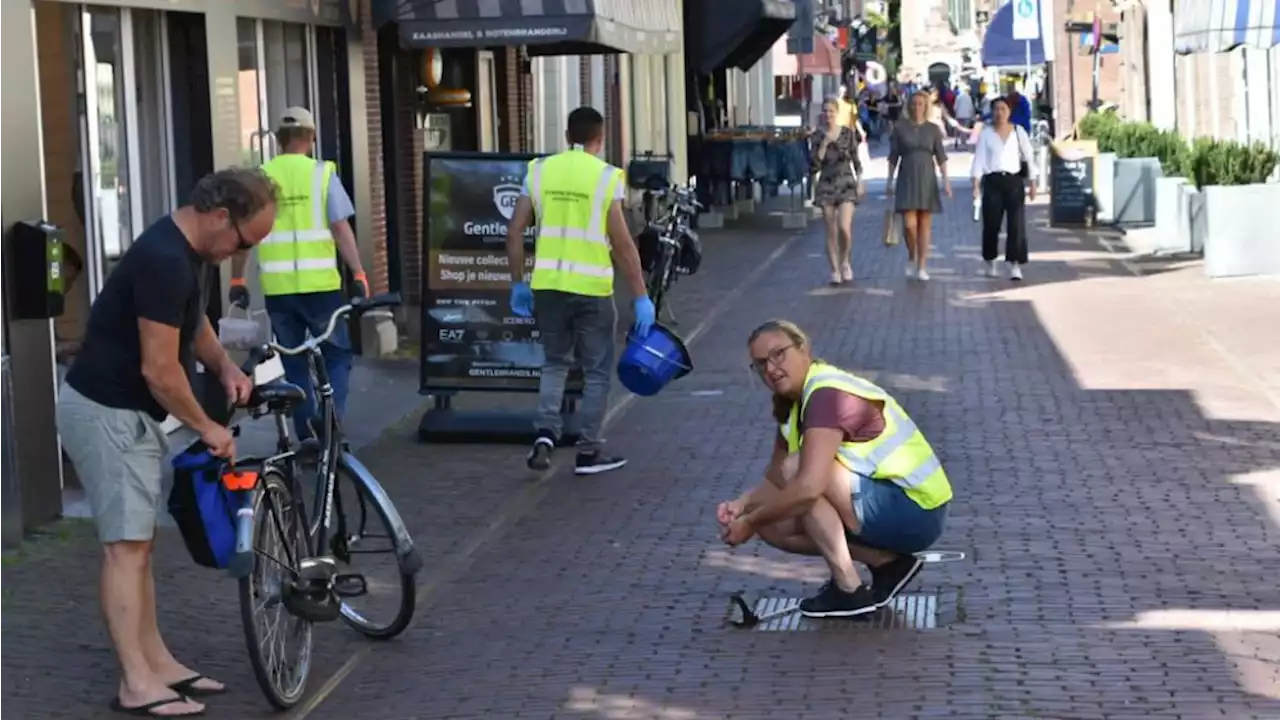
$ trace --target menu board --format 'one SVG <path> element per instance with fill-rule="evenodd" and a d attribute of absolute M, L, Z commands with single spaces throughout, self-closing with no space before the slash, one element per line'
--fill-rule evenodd
<path fill-rule="evenodd" d="M 420 384 L 423 392 L 445 390 L 536 391 L 544 356 L 534 319 L 517 316 L 510 309 L 511 274 L 506 253 L 506 236 L 528 165 L 537 155 L 480 153 L 424 153 L 424 210 Z M 534 262 L 535 228 L 526 229 L 524 279 L 528 281 Z M 577 370 L 570 375 L 567 392 L 581 392 L 581 373 Z"/>
<path fill-rule="evenodd" d="M 1050 158 L 1050 227 L 1091 227 L 1095 224 L 1096 210 L 1095 185 L 1096 175 L 1097 142 L 1089 140 L 1073 140 L 1052 143 Z"/>

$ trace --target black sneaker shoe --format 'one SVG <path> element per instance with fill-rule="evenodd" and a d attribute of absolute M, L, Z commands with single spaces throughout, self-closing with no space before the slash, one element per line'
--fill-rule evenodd
<path fill-rule="evenodd" d="M 547 436 L 540 436 L 535 441 L 527 457 L 527 466 L 530 470 L 541 472 L 548 470 L 551 464 L 551 457 L 554 450 L 554 440 Z"/>
<path fill-rule="evenodd" d="M 890 603 L 918 574 L 922 568 L 923 563 L 916 555 L 902 555 L 886 564 L 871 568 L 872 586 L 877 602 L 877 607 L 882 607 Z"/>
<path fill-rule="evenodd" d="M 575 468 L 575 474 L 582 475 L 592 475 L 606 472 L 620 468 L 627 464 L 627 459 L 609 456 L 599 451 L 594 451 L 587 453 L 579 452 L 576 457 Z"/>
<path fill-rule="evenodd" d="M 807 617 L 817 618 L 838 617 L 851 617 L 874 612 L 878 606 L 871 588 L 863 584 L 851 592 L 844 591 L 834 582 L 827 582 L 815 596 L 802 600 L 799 605 L 800 612 Z"/>

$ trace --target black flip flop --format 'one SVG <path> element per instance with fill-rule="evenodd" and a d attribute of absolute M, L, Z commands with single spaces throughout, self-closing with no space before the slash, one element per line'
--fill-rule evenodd
<path fill-rule="evenodd" d="M 168 698 L 144 705 L 132 707 L 124 707 L 118 698 L 113 698 L 108 706 L 113 713 L 139 717 L 165 718 L 172 717 L 184 718 L 204 716 L 204 709 L 195 712 L 173 715 L 165 715 L 154 712 L 154 710 L 165 706 L 188 701 L 186 697 L 179 696 L 174 698 Z"/>
<path fill-rule="evenodd" d="M 227 690 L 225 686 L 218 688 L 203 688 L 196 685 L 200 680 L 213 680 L 200 674 L 197 674 L 193 676 L 171 684 L 168 687 L 181 695 L 195 699 L 225 694 Z"/>

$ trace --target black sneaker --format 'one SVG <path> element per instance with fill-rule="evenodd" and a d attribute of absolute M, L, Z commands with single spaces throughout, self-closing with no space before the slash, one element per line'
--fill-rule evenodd
<path fill-rule="evenodd" d="M 548 470 L 551 464 L 551 458 L 554 447 L 554 441 L 551 437 L 545 436 L 540 436 L 535 441 L 527 457 L 527 466 L 530 470 L 541 472 Z"/>
<path fill-rule="evenodd" d="M 877 607 L 882 607 L 890 603 L 918 574 L 922 568 L 923 562 L 913 554 L 902 555 L 886 564 L 871 568 L 872 586 L 877 602 Z"/>
<path fill-rule="evenodd" d="M 840 617 L 851 617 L 874 612 L 878 607 L 872 589 L 863 584 L 850 593 L 843 590 L 832 580 L 824 585 L 817 594 L 800 602 L 799 609 L 804 616 L 815 618 Z"/>
<path fill-rule="evenodd" d="M 609 456 L 597 450 L 588 453 L 580 452 L 576 455 L 575 474 L 582 475 L 592 475 L 606 472 L 620 468 L 627 464 L 627 459 Z"/>

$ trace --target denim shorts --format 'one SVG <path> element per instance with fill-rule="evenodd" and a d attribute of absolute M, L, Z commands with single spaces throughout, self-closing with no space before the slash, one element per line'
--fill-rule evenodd
<path fill-rule="evenodd" d="M 769 170 L 765 149 L 765 144 L 762 140 L 735 139 L 731 141 L 730 171 L 729 178 L 739 182 L 749 180 L 763 181 L 768 178 Z"/>
<path fill-rule="evenodd" d="M 892 482 L 867 478 L 855 475 L 850 478 L 854 490 L 853 507 L 861 525 L 860 533 L 847 532 L 848 540 L 876 548 L 904 554 L 920 552 L 927 549 L 937 541 L 943 532 L 948 504 L 929 510 L 924 509 L 907 495 L 904 490 Z"/>

